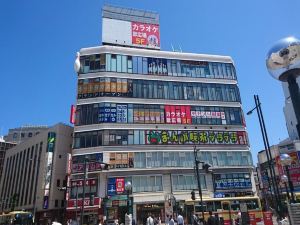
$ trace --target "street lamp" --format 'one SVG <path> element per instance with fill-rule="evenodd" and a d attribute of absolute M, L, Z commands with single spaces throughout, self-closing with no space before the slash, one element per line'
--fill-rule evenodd
<path fill-rule="evenodd" d="M 282 218 L 282 209 L 281 202 L 279 198 L 279 190 L 277 184 L 274 166 L 273 165 L 273 161 L 270 148 L 268 137 L 266 129 L 260 101 L 258 95 L 254 95 L 255 104 L 256 106 L 246 114 L 249 115 L 256 109 L 259 120 L 260 127 L 263 139 L 264 145 L 266 152 L 268 165 L 270 172 L 273 190 L 274 191 L 274 195 L 277 207 L 276 206 L 276 210 L 280 218 Z M 272 196 L 272 192 L 271 190 L 271 194 Z"/>
<path fill-rule="evenodd" d="M 201 207 L 202 217 L 203 221 L 204 219 L 204 209 L 203 205 L 202 192 L 200 180 L 199 169 L 199 164 L 202 163 L 202 169 L 203 169 L 207 172 L 209 172 L 209 167 L 210 169 L 211 165 L 204 162 L 198 160 L 197 153 L 198 149 L 197 151 L 196 146 L 194 146 L 194 155 L 196 171 L 197 178 L 197 182 L 199 194 Z"/>
<path fill-rule="evenodd" d="M 285 169 L 287 175 L 287 179 L 289 184 L 289 186 L 291 193 L 291 202 L 293 203 L 295 202 L 294 189 L 293 182 L 292 182 L 290 177 L 289 168 L 287 168 L 291 165 L 292 161 L 292 158 L 287 154 L 281 154 L 280 156 L 280 160 L 281 164 Z"/>
<path fill-rule="evenodd" d="M 90 160 L 88 156 L 85 156 L 84 161 L 84 174 L 83 191 L 82 201 L 81 210 L 81 217 L 80 219 L 81 225 L 83 225 L 83 219 L 85 198 L 85 194 L 86 194 L 85 192 L 86 180 L 88 176 L 88 170 L 89 168 L 87 164 L 89 162 L 93 162 L 100 163 L 101 169 L 102 170 L 108 170 L 108 164 L 106 163 Z"/>
<path fill-rule="evenodd" d="M 127 195 L 127 214 L 129 215 L 131 210 L 130 209 L 130 202 L 129 195 L 132 189 L 132 183 L 129 181 L 128 180 L 125 184 L 125 188 Z"/>
<path fill-rule="evenodd" d="M 284 183 L 285 188 L 288 200 L 290 201 L 290 197 L 289 192 L 287 185 L 288 181 L 288 177 L 286 175 L 282 175 L 281 178 L 282 183 Z"/>

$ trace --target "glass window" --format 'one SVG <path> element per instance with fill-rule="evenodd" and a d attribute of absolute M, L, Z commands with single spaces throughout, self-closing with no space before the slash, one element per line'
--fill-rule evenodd
<path fill-rule="evenodd" d="M 133 71 L 133 66 L 132 57 L 130 56 L 128 56 L 128 73 L 132 73 Z"/>
<path fill-rule="evenodd" d="M 121 55 L 117 55 L 117 72 L 122 72 L 122 56 Z"/>
<path fill-rule="evenodd" d="M 117 70 L 117 60 L 116 55 L 111 55 L 111 70 L 112 72 L 116 72 Z"/>
<path fill-rule="evenodd" d="M 143 74 L 143 68 L 142 57 L 138 57 L 138 74 Z"/>
<path fill-rule="evenodd" d="M 127 56 L 123 55 L 122 56 L 122 71 L 123 73 L 127 73 L 128 64 L 127 60 Z"/>
<path fill-rule="evenodd" d="M 148 74 L 148 63 L 147 58 L 143 57 L 142 60 L 143 60 L 142 65 L 143 63 L 143 74 Z"/>
<path fill-rule="evenodd" d="M 133 69 L 133 73 L 138 73 L 138 57 L 134 56 L 132 57 Z"/>

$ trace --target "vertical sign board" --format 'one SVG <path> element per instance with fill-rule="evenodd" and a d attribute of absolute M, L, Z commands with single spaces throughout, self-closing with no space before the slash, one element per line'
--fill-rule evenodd
<path fill-rule="evenodd" d="M 56 133 L 54 132 L 49 132 L 48 135 L 47 143 L 46 160 L 45 174 L 44 181 L 44 188 L 43 209 L 48 209 L 49 205 L 49 196 L 51 180 L 53 163 L 53 157 L 55 145 L 56 137 Z"/>

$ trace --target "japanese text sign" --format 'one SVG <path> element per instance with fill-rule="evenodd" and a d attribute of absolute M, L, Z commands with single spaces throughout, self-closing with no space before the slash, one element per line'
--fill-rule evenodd
<path fill-rule="evenodd" d="M 171 130 L 153 131 L 149 130 L 145 131 L 146 141 L 145 139 L 146 144 L 165 144 L 169 145 L 176 144 L 203 144 L 203 145 L 207 144 L 212 145 L 212 144 L 219 145 L 221 144 L 246 145 L 248 144 L 246 132 L 242 131 L 194 131 L 175 131 Z"/>
<path fill-rule="evenodd" d="M 160 46 L 160 40 L 159 25 L 149 24 L 142 23 L 136 22 L 131 22 L 132 34 L 132 44 L 147 46 L 158 47 Z"/>

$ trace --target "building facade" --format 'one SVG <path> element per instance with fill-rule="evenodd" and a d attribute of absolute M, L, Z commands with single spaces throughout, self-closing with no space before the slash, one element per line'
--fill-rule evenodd
<path fill-rule="evenodd" d="M 65 205 L 65 193 L 57 189 L 66 185 L 67 163 L 71 151 L 72 143 L 72 136 L 73 128 L 63 124 L 58 124 L 47 129 L 14 147 L 7 151 L 4 164 L 2 177 L 0 183 L 1 213 L 16 210 L 24 210 L 32 211 L 38 224 L 48 224 L 55 220 L 62 222 Z"/>
<path fill-rule="evenodd" d="M 299 140 L 299 137 L 296 126 L 297 125 L 297 121 L 295 111 L 291 100 L 290 93 L 287 82 L 282 82 L 282 85 L 284 93 L 285 101 L 285 105 L 283 109 L 285 117 L 287 129 L 288 130 L 289 138 L 292 140 Z M 298 84 L 298 87 L 300 84 L 300 78 L 299 76 L 296 80 Z"/>
<path fill-rule="evenodd" d="M 19 144 L 20 143 L 38 134 L 44 130 L 48 129 L 48 127 L 44 125 L 35 126 L 33 125 L 25 125 L 17 128 L 9 129 L 9 130 L 8 134 L 4 136 L 4 140 L 8 142 L 17 143 Z"/>
<path fill-rule="evenodd" d="M 192 190 L 197 188 L 194 170 L 194 162 L 193 147 L 197 147 L 200 161 L 212 164 L 213 173 L 207 173 L 201 169 L 200 179 L 204 198 L 213 198 L 217 196 L 250 196 L 256 193 L 253 172 L 253 165 L 243 115 L 236 73 L 233 60 L 228 56 L 224 56 L 177 52 L 159 51 L 159 38 L 154 41 L 156 45 L 149 45 L 149 34 L 141 32 L 149 26 L 149 30 L 159 29 L 158 15 L 154 13 L 143 14 L 139 11 L 112 7 L 103 7 L 103 26 L 112 28 L 111 23 L 116 27 L 110 30 L 115 36 L 115 40 L 111 40 L 111 34 L 104 33 L 102 40 L 106 45 L 80 49 L 80 69 L 78 69 L 78 84 L 72 160 L 72 170 L 68 200 L 68 217 L 73 218 L 79 214 L 82 206 L 83 186 L 84 158 L 88 156 L 87 171 L 87 180 L 85 185 L 84 224 L 88 220 L 93 221 L 102 216 L 109 220 L 119 219 L 119 222 L 124 222 L 124 215 L 127 210 L 127 201 L 131 202 L 130 207 L 137 224 L 145 224 L 148 213 L 165 220 L 165 215 L 170 215 L 178 210 L 182 210 L 185 216 L 189 217 L 185 200 L 190 199 Z M 125 188 L 126 181 L 131 181 L 132 189 L 128 198 Z M 98 165 L 101 161 L 109 164 L 109 171 L 103 171 Z M 125 30 L 125 37 L 118 33 Z M 137 41 L 135 34 L 142 40 Z M 131 46 L 124 47 L 129 41 Z M 126 37 L 130 33 L 132 39 Z M 144 17 L 136 15 L 149 15 Z"/>
<path fill-rule="evenodd" d="M 1 179 L 2 173 L 4 162 L 6 151 L 11 148 L 15 146 L 16 144 L 10 142 L 6 142 L 1 136 L 0 138 L 0 181 Z"/>

